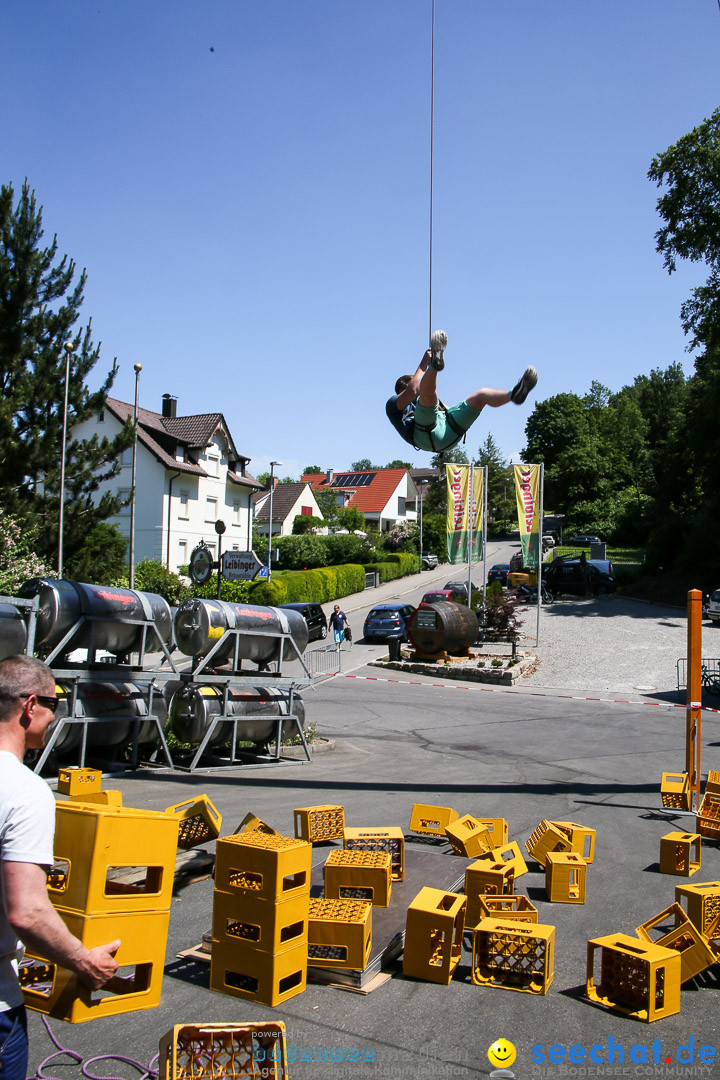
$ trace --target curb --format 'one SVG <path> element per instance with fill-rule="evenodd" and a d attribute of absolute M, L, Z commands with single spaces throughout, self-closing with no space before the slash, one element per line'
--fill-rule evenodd
<path fill-rule="evenodd" d="M 370 661 L 367 666 L 380 668 L 453 680 L 486 683 L 505 686 L 513 686 L 538 659 L 533 656 L 521 660 L 511 668 L 499 669 L 472 668 L 435 663 L 424 663 L 409 661 Z"/>

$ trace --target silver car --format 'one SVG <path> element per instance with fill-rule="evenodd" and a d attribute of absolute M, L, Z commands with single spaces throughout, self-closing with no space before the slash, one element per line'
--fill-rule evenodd
<path fill-rule="evenodd" d="M 714 622 L 720 623 L 720 589 L 717 589 L 709 595 L 706 611 L 707 617 Z"/>

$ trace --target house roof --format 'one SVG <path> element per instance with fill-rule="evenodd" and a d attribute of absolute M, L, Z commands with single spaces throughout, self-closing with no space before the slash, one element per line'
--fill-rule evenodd
<path fill-rule="evenodd" d="M 138 425 L 137 432 L 138 441 L 147 448 L 165 468 L 188 474 L 203 476 L 208 474 L 195 460 L 177 461 L 176 450 L 178 443 L 189 451 L 205 449 L 220 426 L 228 442 L 229 456 L 243 465 L 251 459 L 238 454 L 222 413 L 201 414 L 184 417 L 165 417 L 161 414 L 138 407 L 137 414 Z M 134 417 L 134 405 L 108 397 L 105 403 L 108 410 L 123 424 Z M 250 473 L 228 469 L 228 481 L 246 486 L 260 488 L 261 484 Z"/>
<path fill-rule="evenodd" d="M 326 474 L 305 474 L 300 481 L 312 484 L 314 490 L 322 488 L 326 490 L 355 492 L 347 505 L 356 508 L 364 513 L 379 513 L 384 509 L 392 495 L 408 471 L 402 467 L 395 469 L 380 469 L 355 472 L 350 471 L 344 472 L 339 471 L 333 474 L 328 485 Z"/>
<path fill-rule="evenodd" d="M 283 521 L 291 511 L 296 502 L 303 494 L 306 488 L 313 488 L 307 483 L 301 481 L 289 483 L 277 483 L 273 493 L 273 521 Z M 259 523 L 268 523 L 270 518 L 269 491 L 265 490 L 254 495 L 253 500 L 255 507 L 255 520 Z"/>

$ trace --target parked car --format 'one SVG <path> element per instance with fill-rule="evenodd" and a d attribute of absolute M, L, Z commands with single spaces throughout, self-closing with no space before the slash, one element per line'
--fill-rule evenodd
<path fill-rule="evenodd" d="M 300 612 L 307 622 L 309 631 L 308 641 L 327 638 L 328 629 L 327 621 L 320 603 L 289 603 L 277 606 L 281 608 L 291 609 Z"/>
<path fill-rule="evenodd" d="M 584 546 L 588 546 L 595 543 L 600 543 L 602 542 L 599 537 L 592 535 L 586 535 L 582 534 L 574 537 L 565 542 L 569 545 Z"/>
<path fill-rule="evenodd" d="M 393 603 L 377 605 L 371 609 L 365 620 L 363 630 L 365 642 L 382 641 L 392 638 L 398 638 L 402 641 L 407 641 L 407 622 L 415 609 L 413 605 Z"/>
<path fill-rule="evenodd" d="M 706 608 L 706 615 L 713 623 L 720 623 L 720 589 L 717 589 L 709 595 Z"/>
<path fill-rule="evenodd" d="M 543 581 L 554 595 L 565 594 L 582 595 L 589 591 L 595 596 L 615 592 L 617 587 L 614 575 L 614 565 L 608 560 L 588 560 L 583 561 L 582 557 L 555 557 L 552 563 L 543 568 Z"/>
<path fill-rule="evenodd" d="M 422 570 L 436 569 L 438 565 L 438 555 L 431 553 L 423 553 L 421 557 Z"/>
<path fill-rule="evenodd" d="M 507 585 L 507 576 L 510 568 L 509 564 L 503 563 L 498 564 L 494 564 L 490 569 L 488 573 L 487 584 L 489 585 L 495 581 L 499 581 L 503 587 Z"/>
<path fill-rule="evenodd" d="M 555 539 L 553 535 L 549 534 L 544 534 L 542 537 L 542 541 L 544 545 L 548 548 L 553 548 L 555 545 Z"/>
<path fill-rule="evenodd" d="M 467 596 L 468 592 L 467 585 L 467 581 L 450 581 L 445 584 L 444 589 L 453 591 L 457 593 L 461 599 L 462 603 L 467 604 Z M 472 584 L 472 606 L 475 607 L 480 603 L 480 594 L 475 584 Z"/>
<path fill-rule="evenodd" d="M 447 602 L 466 603 L 466 591 L 464 596 L 455 590 L 445 589 L 440 589 L 436 590 L 432 590 L 424 594 L 419 606 L 442 602 Z"/>

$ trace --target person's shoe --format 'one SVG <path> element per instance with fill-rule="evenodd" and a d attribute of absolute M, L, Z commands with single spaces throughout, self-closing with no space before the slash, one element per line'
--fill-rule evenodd
<path fill-rule="evenodd" d="M 538 378 L 538 374 L 535 366 L 528 366 L 520 379 L 510 392 L 510 400 L 517 405 L 523 404 L 529 393 L 536 385 Z"/>
<path fill-rule="evenodd" d="M 447 346 L 448 342 L 448 337 L 446 332 L 442 330 L 435 330 L 431 336 L 431 368 L 436 371 L 442 371 L 444 368 L 444 350 Z"/>

